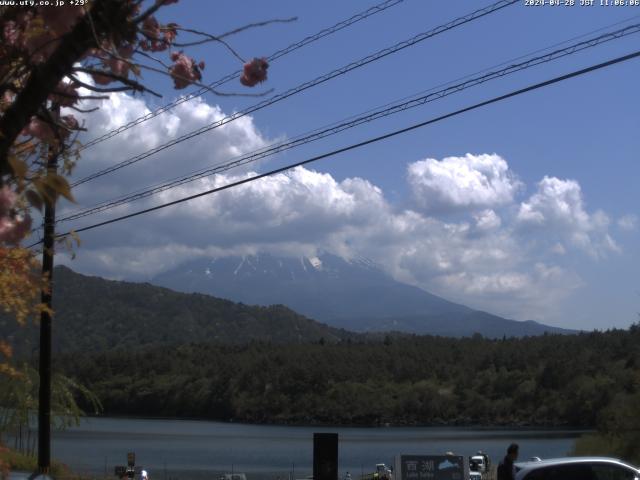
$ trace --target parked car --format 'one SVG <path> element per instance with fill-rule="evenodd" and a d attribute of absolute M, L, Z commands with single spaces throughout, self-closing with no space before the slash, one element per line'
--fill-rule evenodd
<path fill-rule="evenodd" d="M 554 459 L 545 459 L 537 461 L 521 462 L 515 464 L 516 470 L 516 480 L 640 480 L 640 470 L 617 459 L 601 457 L 565 457 Z"/>
<path fill-rule="evenodd" d="M 475 470 L 479 472 L 484 473 L 487 471 L 487 466 L 485 462 L 485 457 L 482 455 L 475 455 L 470 458 L 470 465 L 473 464 L 477 466 Z"/>
<path fill-rule="evenodd" d="M 378 463 L 380 464 L 376 464 L 376 470 L 374 474 L 374 479 L 383 480 L 393 480 L 393 472 L 392 468 L 387 466 L 383 463 Z"/>
<path fill-rule="evenodd" d="M 482 480 L 482 475 L 480 472 L 476 471 L 469 471 L 470 475 L 469 480 Z"/>
<path fill-rule="evenodd" d="M 220 476 L 218 480 L 247 480 L 246 475 L 245 473 L 225 473 Z"/>

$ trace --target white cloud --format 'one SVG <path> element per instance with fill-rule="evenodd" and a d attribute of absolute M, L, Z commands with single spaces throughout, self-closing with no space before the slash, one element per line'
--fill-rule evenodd
<path fill-rule="evenodd" d="M 259 132 L 250 116 L 246 116 L 199 135 L 185 142 L 175 145 L 89 183 L 78 186 L 73 192 L 79 202 L 95 202 L 129 193 L 133 190 L 149 186 L 223 163 L 261 148 L 272 142 Z M 163 145 L 171 140 L 218 121 L 227 115 L 216 105 L 209 105 L 200 97 L 180 104 L 172 110 L 147 121 L 83 151 L 81 160 L 74 171 L 72 179 L 76 180 Z M 124 93 L 110 94 L 110 100 L 85 102 L 84 108 L 99 106 L 99 111 L 83 114 L 74 113 L 91 131 L 85 140 L 90 140 L 149 113 L 149 109 L 143 100 Z"/>
<path fill-rule="evenodd" d="M 521 184 L 510 170 L 506 161 L 497 154 L 474 155 L 469 153 L 463 157 L 447 157 L 441 160 L 430 158 L 410 164 L 408 168 L 408 180 L 418 204 L 427 212 L 444 212 L 456 210 L 492 208 L 510 203 Z"/>
<path fill-rule="evenodd" d="M 608 232 L 610 220 L 603 212 L 587 213 L 578 182 L 545 176 L 530 199 L 518 205 L 514 197 L 523 187 L 505 159 L 495 154 L 421 160 L 409 165 L 407 179 L 420 208 L 401 208 L 389 202 L 381 188 L 363 178 L 355 177 L 338 180 L 331 175 L 302 167 L 159 211 L 82 234 L 83 244 L 71 265 L 80 270 L 109 277 L 144 279 L 191 259 L 267 251 L 278 255 L 287 254 L 312 256 L 318 247 L 344 256 L 363 255 L 384 266 L 395 277 L 455 301 L 517 319 L 544 319 L 551 315 L 559 302 L 581 285 L 577 275 L 559 263 L 564 254 L 571 247 L 599 256 L 618 248 Z M 83 206 L 228 159 L 233 155 L 262 147 L 268 142 L 248 116 L 116 173 L 83 185 L 74 192 Z M 163 115 L 83 152 L 76 179 L 224 116 L 220 108 L 194 99 Z M 169 201 L 246 178 L 259 170 L 233 170 L 193 182 L 72 225 L 64 224 L 64 228 L 83 225 Z M 94 137 L 149 110 L 142 101 L 118 93 L 98 112 L 88 116 Z"/>
<path fill-rule="evenodd" d="M 521 203 L 516 218 L 521 228 L 526 228 L 528 233 L 532 230 L 544 230 L 546 240 L 555 242 L 563 240 L 595 257 L 603 257 L 612 252 L 619 252 L 619 248 L 608 232 L 610 221 L 608 216 L 603 211 L 596 211 L 590 214 L 586 211 L 581 188 L 578 182 L 574 180 L 564 180 L 554 177 L 545 176 L 537 185 L 537 191 L 526 201 Z"/>
<path fill-rule="evenodd" d="M 637 229 L 638 221 L 638 216 L 633 214 L 628 214 L 619 218 L 617 223 L 620 229 L 627 231 L 632 231 Z"/>
<path fill-rule="evenodd" d="M 500 218 L 493 210 L 487 209 L 473 215 L 476 222 L 476 227 L 480 230 L 485 231 L 495 229 L 500 227 L 502 223 Z"/>
<path fill-rule="evenodd" d="M 552 246 L 551 249 L 552 253 L 559 255 L 563 255 L 567 253 L 566 249 L 562 243 L 559 242 Z"/>

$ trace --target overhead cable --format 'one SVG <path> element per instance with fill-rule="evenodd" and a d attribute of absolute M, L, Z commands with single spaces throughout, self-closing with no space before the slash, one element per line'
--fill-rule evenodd
<path fill-rule="evenodd" d="M 113 137 L 140 124 L 169 111 L 181 104 L 201 96 L 209 91 L 240 77 L 242 70 L 237 70 L 217 80 L 169 103 L 154 110 L 100 136 L 93 139 L 79 147 L 77 150 L 79 152 Z M 273 53 L 266 58 L 270 63 L 303 47 L 350 26 L 373 15 L 384 11 L 404 1 L 405 0 L 386 0 L 382 2 L 333 25 Z"/>
<path fill-rule="evenodd" d="M 490 72 L 421 96 L 381 107 L 368 113 L 318 129 L 290 140 L 277 143 L 231 160 L 164 183 L 145 190 L 140 191 L 81 210 L 60 218 L 58 222 L 70 221 L 101 212 L 165 191 L 196 180 L 262 159 L 267 157 L 344 131 L 403 111 L 423 105 L 461 91 L 529 68 L 556 60 L 616 39 L 640 32 L 640 24 L 634 24 L 542 55 Z"/>
<path fill-rule="evenodd" d="M 521 0 L 501 0 L 488 6 L 457 18 L 447 23 L 386 48 L 311 80 L 233 114 L 225 117 L 154 148 L 148 150 L 100 171 L 96 172 L 74 182 L 71 186 L 75 187 L 133 164 L 178 144 L 236 120 L 308 89 L 345 74 L 358 68 L 373 62 L 435 36 L 519 2 Z"/>
<path fill-rule="evenodd" d="M 326 158 L 330 157 L 403 134 L 483 107 L 492 104 L 558 83 L 573 78 L 587 74 L 607 67 L 634 59 L 640 56 L 640 50 L 632 53 L 619 57 L 534 84 L 482 102 L 397 130 L 360 142 L 319 155 L 260 174 L 255 175 L 218 187 L 214 188 L 159 205 L 69 231 L 55 236 L 58 238 L 94 229 L 162 209 L 208 195 L 229 189 L 296 168 Z M 37 242 L 27 248 L 33 247 L 41 242 Z"/>

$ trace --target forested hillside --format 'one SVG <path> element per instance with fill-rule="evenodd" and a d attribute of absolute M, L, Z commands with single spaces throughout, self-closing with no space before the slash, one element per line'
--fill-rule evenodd
<path fill-rule="evenodd" d="M 99 354 L 76 354 L 58 358 L 56 367 L 90 387 L 103 402 L 106 414 L 147 415 L 206 418 L 255 422 L 350 424 L 422 424 L 565 425 L 594 428 L 613 409 L 629 404 L 640 390 L 640 327 L 634 326 L 628 331 L 618 330 L 575 335 L 549 335 L 519 339 L 491 340 L 480 337 L 461 339 L 429 337 L 387 338 L 384 342 L 356 343 L 347 340 L 337 344 L 321 343 L 289 345 L 251 344 L 236 347 L 210 344 L 191 344 L 178 347 L 131 349 Z"/>
<path fill-rule="evenodd" d="M 65 267 L 57 267 L 54 274 L 55 282 L 53 351 L 67 352 L 86 351 L 96 352 L 116 348 L 134 349 L 142 346 L 179 345 L 184 343 L 213 341 L 230 344 L 244 343 L 252 340 L 285 343 L 307 342 L 323 340 L 330 342 L 358 336 L 344 330 L 333 328 L 307 318 L 281 305 L 268 306 L 251 306 L 199 294 L 184 294 L 148 284 L 114 281 L 78 274 Z M 0 312 L 0 335 L 11 340 L 18 354 L 30 355 L 37 345 L 37 325 L 22 328 L 10 317 Z"/>

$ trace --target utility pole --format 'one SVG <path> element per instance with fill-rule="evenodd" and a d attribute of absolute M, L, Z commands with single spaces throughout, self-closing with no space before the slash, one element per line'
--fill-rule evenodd
<path fill-rule="evenodd" d="M 39 391 L 38 430 L 38 468 L 40 474 L 48 474 L 50 469 L 51 451 L 51 377 L 52 345 L 52 309 L 53 273 L 55 230 L 55 206 L 57 198 L 57 192 L 50 192 L 50 198 L 45 198 L 44 229 L 42 265 L 43 276 L 48 280 L 48 288 L 44 288 L 41 293 L 41 303 L 47 307 L 41 312 L 40 319 Z M 57 167 L 58 155 L 61 145 L 50 145 L 47 162 L 47 173 L 57 173 Z M 55 122 L 59 120 L 60 109 L 58 105 L 54 105 L 51 112 Z"/>

